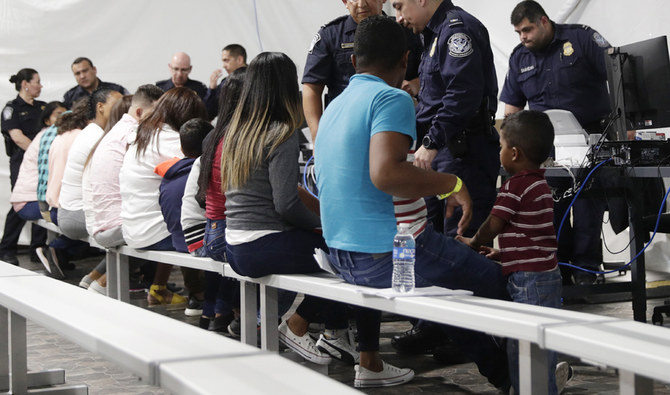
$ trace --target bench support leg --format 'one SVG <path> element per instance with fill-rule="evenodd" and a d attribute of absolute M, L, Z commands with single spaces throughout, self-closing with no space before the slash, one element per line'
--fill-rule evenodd
<path fill-rule="evenodd" d="M 547 351 L 542 349 L 536 344 L 526 341 L 519 340 L 519 387 L 520 395 L 526 395 L 546 393 L 548 386 L 548 376 L 547 378 L 548 364 Z"/>
<path fill-rule="evenodd" d="M 257 291 L 256 284 L 245 281 L 240 281 L 241 303 L 241 314 L 240 318 L 241 322 L 241 343 L 257 346 Z"/>
<path fill-rule="evenodd" d="M 52 394 L 56 393 L 80 395 L 88 394 L 87 386 L 82 385 L 54 388 L 43 388 L 36 390 L 29 390 L 28 388 L 42 387 L 65 384 L 65 373 L 63 369 L 53 369 L 37 372 L 27 372 L 26 329 L 26 323 L 24 318 L 8 311 L 6 308 L 0 306 L 0 392 L 5 392 L 11 389 L 11 393 L 47 393 Z"/>
<path fill-rule="evenodd" d="M 653 394 L 653 380 L 637 375 L 631 371 L 619 370 L 619 376 L 620 394 L 623 395 L 646 394 Z"/>
<path fill-rule="evenodd" d="M 10 381 L 10 392 L 16 394 L 27 393 L 28 388 L 27 375 L 27 353 L 26 322 L 25 318 L 11 311 L 9 317 L 9 355 L 11 376 Z"/>
<path fill-rule="evenodd" d="M 9 377 L 9 334 L 8 330 L 9 326 L 9 318 L 8 316 L 9 312 L 5 307 L 0 306 L 0 378 Z"/>
<path fill-rule="evenodd" d="M 112 250 L 108 250 L 106 256 L 107 268 L 108 296 L 110 297 L 127 303 L 130 302 L 129 287 L 129 269 L 128 256 L 124 255 Z"/>
<path fill-rule="evenodd" d="M 278 326 L 277 322 L 278 312 L 278 292 L 277 288 L 272 287 L 265 285 L 261 285 L 260 293 L 261 299 L 260 307 L 261 309 L 261 349 L 276 352 L 279 350 L 278 343 Z"/>

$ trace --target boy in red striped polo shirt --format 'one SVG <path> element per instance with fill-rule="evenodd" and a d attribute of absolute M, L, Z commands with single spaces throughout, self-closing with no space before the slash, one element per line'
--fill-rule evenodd
<path fill-rule="evenodd" d="M 538 111 L 521 111 L 506 118 L 502 124 L 500 136 L 500 158 L 502 166 L 511 176 L 502 186 L 490 214 L 473 238 L 456 237 L 461 241 L 490 258 L 501 262 L 503 274 L 507 276 L 507 289 L 513 301 L 542 306 L 560 308 L 562 282 L 557 260 L 557 244 L 553 221 L 553 201 L 551 191 L 544 177 L 544 170 L 539 167 L 548 157 L 552 148 L 554 137 L 553 127 L 547 115 Z M 570 366 L 562 362 L 556 370 L 556 352 L 549 352 L 549 395 L 558 393 L 569 376 Z M 511 379 L 517 393 L 519 393 L 518 360 L 518 342 L 508 340 L 508 359 Z M 501 250 L 486 247 L 497 236 Z M 558 381 L 556 371 L 560 371 Z"/>

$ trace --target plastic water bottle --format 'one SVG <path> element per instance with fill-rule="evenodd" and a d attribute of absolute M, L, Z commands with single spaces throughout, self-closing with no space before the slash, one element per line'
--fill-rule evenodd
<path fill-rule="evenodd" d="M 415 241 L 410 231 L 409 224 L 403 223 L 398 226 L 398 233 L 394 236 L 393 255 L 393 263 L 392 286 L 393 290 L 397 292 L 404 293 L 412 292 L 415 287 L 414 264 L 415 266 Z"/>

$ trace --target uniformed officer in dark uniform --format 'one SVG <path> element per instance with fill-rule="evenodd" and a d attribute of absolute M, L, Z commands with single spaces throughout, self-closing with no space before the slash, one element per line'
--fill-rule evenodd
<path fill-rule="evenodd" d="M 473 236 L 489 214 L 496 197 L 496 183 L 500 167 L 499 156 L 499 137 L 493 126 L 493 117 L 496 111 L 498 86 L 488 32 L 484 25 L 474 17 L 448 0 L 440 1 L 428 1 L 423 4 L 409 0 L 393 0 L 397 21 L 421 35 L 423 51 L 419 68 L 420 84 L 417 111 L 417 140 L 421 145 L 415 153 L 415 166 L 455 174 L 466 184 L 473 202 L 473 216 L 465 235 Z M 414 347 L 418 352 L 429 351 L 435 342 L 435 326 L 421 322 L 409 331 L 394 338 L 392 344 L 399 350 Z M 458 223 L 462 214 L 459 209 L 449 218 L 445 218 L 445 202 L 433 197 L 425 197 L 429 217 L 434 228 L 452 236 L 456 235 Z M 450 348 L 436 349 L 435 359 L 447 362 L 463 362 L 454 349 Z M 505 360 L 498 361 L 505 366 Z"/>
<path fill-rule="evenodd" d="M 76 58 L 71 67 L 78 85 L 67 91 L 64 95 L 63 102 L 67 109 L 71 109 L 73 103 L 81 98 L 90 96 L 92 92 L 98 89 L 110 89 L 126 95 L 131 94 L 123 86 L 113 83 L 101 81 L 97 76 L 97 70 L 93 65 L 90 59 L 83 57 Z"/>
<path fill-rule="evenodd" d="M 354 33 L 359 22 L 371 15 L 383 15 L 382 7 L 385 0 L 342 0 L 349 11 L 349 15 L 339 17 L 323 26 L 312 40 L 306 62 L 302 81 L 303 87 L 303 107 L 306 120 L 312 135 L 312 141 L 315 141 L 318 123 L 324 108 L 348 86 L 349 79 L 356 73 L 350 59 L 353 54 Z M 418 37 L 408 30 L 407 32 L 410 51 L 407 73 L 402 87 L 414 97 L 418 91 L 417 69 L 420 56 L 420 43 Z M 328 91 L 325 97 L 325 107 L 321 97 L 326 86 Z"/>
<path fill-rule="evenodd" d="M 550 20 L 541 6 L 534 1 L 523 1 L 516 6 L 512 13 L 511 21 L 522 42 L 513 51 L 509 61 L 509 69 L 502 92 L 500 100 L 505 103 L 505 115 L 522 110 L 527 102 L 531 110 L 561 109 L 571 111 L 586 131 L 592 133 L 601 133 L 601 120 L 610 114 L 609 98 L 606 87 L 607 76 L 605 67 L 604 52 L 610 45 L 598 32 L 585 25 L 572 25 L 556 24 Z M 559 236 L 559 261 L 564 262 L 570 261 L 575 265 L 597 272 L 602 261 L 602 250 L 600 238 L 603 214 L 606 208 L 605 199 L 591 198 L 582 193 L 573 206 L 573 224 L 567 219 Z M 563 199 L 555 204 L 555 223 L 557 230 L 571 199 Z M 596 274 L 576 270 L 573 275 L 576 284 L 588 284 L 595 282 Z M 559 186 L 561 180 L 548 178 L 550 185 Z"/>
<path fill-rule="evenodd" d="M 192 69 L 191 61 L 189 55 L 183 52 L 178 52 L 173 55 L 170 63 L 168 64 L 172 77 L 169 79 L 156 82 L 157 86 L 166 92 L 176 86 L 189 88 L 196 92 L 196 93 L 203 101 L 207 92 L 207 88 L 201 81 L 193 80 L 188 77 Z"/>
<path fill-rule="evenodd" d="M 424 48 L 419 72 L 421 84 L 417 109 L 417 134 L 422 144 L 415 154 L 415 165 L 458 175 L 467 186 L 473 201 L 473 217 L 466 234 L 474 234 L 488 215 L 496 197 L 495 187 L 500 165 L 498 154 L 498 136 L 493 126 L 492 120 L 497 108 L 497 82 L 488 32 L 481 22 L 448 0 L 428 3 L 425 7 L 436 8 L 429 20 L 425 21 L 413 13 L 414 7 L 420 7 L 412 2 L 395 2 L 399 22 L 411 27 L 416 32 L 421 32 Z M 430 216 L 436 228 L 440 228 L 444 204 L 429 196 L 427 201 Z M 444 221 L 444 233 L 455 236 L 460 213 Z"/>
<path fill-rule="evenodd" d="M 8 102 L 2 112 L 1 130 L 5 141 L 6 152 L 10 159 L 10 181 L 12 190 L 15 184 L 24 153 L 31 141 L 40 130 L 39 119 L 46 103 L 35 99 L 40 95 L 42 86 L 39 75 L 35 69 L 24 68 L 11 77 L 9 81 L 15 84 L 16 89 L 19 93 L 15 99 Z M 22 229 L 25 223 L 11 207 L 5 221 L 4 231 L 0 245 L 0 260 L 19 265 L 16 257 L 18 240 Z M 31 251 L 46 243 L 46 231 L 40 227 L 32 225 Z"/>

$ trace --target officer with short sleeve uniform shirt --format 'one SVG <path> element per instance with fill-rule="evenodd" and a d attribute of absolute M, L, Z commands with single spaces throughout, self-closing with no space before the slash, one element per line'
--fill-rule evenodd
<path fill-rule="evenodd" d="M 602 133 L 601 122 L 611 112 L 606 84 L 607 78 L 605 66 L 604 51 L 611 46 L 599 33 L 588 26 L 557 24 L 550 20 L 540 5 L 533 1 L 525 1 L 518 4 L 512 13 L 512 23 L 522 42 L 514 50 L 510 58 L 508 71 L 500 99 L 505 105 L 505 114 L 521 111 L 527 102 L 531 110 L 561 109 L 571 111 L 586 131 L 592 133 Z M 567 218 L 559 236 L 558 257 L 560 262 L 570 262 L 576 266 L 595 271 L 599 270 L 602 259 L 601 232 L 603 215 L 608 203 L 603 198 L 589 196 L 588 192 L 581 194 L 572 207 L 572 221 Z M 554 222 L 557 231 L 572 199 L 562 199 L 554 204 Z M 575 284 L 591 284 L 597 279 L 595 274 L 574 269 L 573 274 Z M 561 191 L 568 187 L 565 180 L 548 177 L 548 183 Z M 561 266 L 565 283 L 570 283 L 569 269 Z M 591 189 L 595 191 L 604 180 L 596 177 Z"/>
<path fill-rule="evenodd" d="M 313 84 L 327 87 L 328 89 L 325 99 L 324 108 L 349 85 L 349 80 L 355 73 L 351 58 L 354 52 L 354 36 L 358 24 L 350 14 L 336 18 L 322 27 L 312 40 L 309 49 L 303 75 L 302 84 Z M 418 36 L 412 33 L 408 28 L 406 30 L 410 52 L 405 80 L 409 81 L 418 77 L 418 66 L 421 54 L 421 46 Z"/>
<path fill-rule="evenodd" d="M 350 59 L 353 51 L 354 36 L 357 24 L 349 14 L 335 19 L 322 27 L 312 40 L 308 54 L 303 76 L 302 83 L 322 84 L 328 87 L 325 101 L 326 105 L 343 91 L 349 83 L 349 78 L 356 73 Z"/>
<path fill-rule="evenodd" d="M 10 173 L 11 185 L 13 189 L 17 177 L 20 165 L 23 159 L 24 151 L 13 142 L 9 136 L 9 131 L 15 129 L 21 130 L 25 136 L 32 140 L 40 129 L 38 124 L 40 116 L 45 107 L 46 103 L 35 99 L 32 105 L 26 102 L 18 95 L 14 100 L 8 101 L 2 112 L 2 134 L 5 139 L 6 152 L 10 159 Z"/>
<path fill-rule="evenodd" d="M 18 96 L 14 99 L 8 102 L 2 111 L 1 131 L 5 141 L 6 152 L 10 159 L 10 183 L 12 191 L 16 182 L 21 164 L 25 151 L 15 144 L 9 135 L 9 130 L 20 129 L 26 137 L 32 141 L 40 130 L 39 119 L 46 103 L 35 99 L 31 105 Z M 25 223 L 11 207 L 6 217 L 2 241 L 0 245 L 0 255 L 16 256 L 16 248 L 21 231 Z M 32 224 L 31 233 L 31 251 L 46 242 L 46 232 L 40 227 Z"/>
<path fill-rule="evenodd" d="M 492 118 L 496 111 L 498 86 L 488 32 L 480 21 L 450 1 L 445 0 L 439 6 L 421 33 L 424 49 L 419 71 L 421 84 L 418 97 L 417 116 L 417 141 L 422 144 L 417 153 L 426 155 L 424 161 L 415 161 L 415 165 L 459 176 L 468 188 L 473 202 L 473 216 L 466 235 L 475 233 L 492 208 L 496 197 L 495 185 L 500 166 L 498 136 L 493 126 Z M 433 197 L 427 197 L 428 215 L 435 228 L 455 237 L 460 214 L 460 209 L 452 218 L 444 219 L 444 203 Z M 428 162 L 433 154 L 435 159 Z"/>
<path fill-rule="evenodd" d="M 353 53 L 353 46 L 354 36 L 357 24 L 350 15 L 337 18 L 322 27 L 311 42 L 304 71 L 302 83 L 322 84 L 328 87 L 325 104 L 327 104 L 341 93 L 348 85 L 350 77 L 356 73 L 351 61 Z M 405 80 L 411 80 L 418 76 L 418 64 L 420 57 L 420 44 L 417 36 L 406 29 L 408 35 L 410 50 L 410 55 Z"/>
<path fill-rule="evenodd" d="M 601 132 L 600 121 L 611 112 L 606 86 L 607 76 L 605 67 L 604 51 L 611 46 L 597 31 L 585 25 L 564 25 L 551 22 L 554 27 L 554 38 L 546 48 L 533 52 L 520 43 L 514 50 L 509 61 L 509 69 L 500 99 L 504 103 L 521 108 L 527 103 L 532 110 L 564 109 L 572 112 L 585 130 L 592 132 Z"/>

